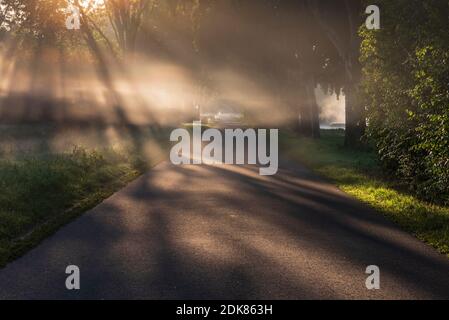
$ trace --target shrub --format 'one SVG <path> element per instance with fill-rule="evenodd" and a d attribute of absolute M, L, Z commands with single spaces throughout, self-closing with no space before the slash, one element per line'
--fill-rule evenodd
<path fill-rule="evenodd" d="M 367 135 L 374 143 L 385 168 L 394 173 L 418 195 L 431 201 L 449 204 L 449 35 L 447 31 L 448 26 L 449 2 L 439 0 L 419 1 L 401 0 L 395 1 L 381 0 L 380 3 L 382 16 L 382 30 L 370 31 L 361 28 L 362 44 L 362 54 L 361 58 L 364 68 L 363 86 L 369 124 Z"/>

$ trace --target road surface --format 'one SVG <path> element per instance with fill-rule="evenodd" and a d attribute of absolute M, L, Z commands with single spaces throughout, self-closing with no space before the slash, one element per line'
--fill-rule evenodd
<path fill-rule="evenodd" d="M 177 166 L 164 162 L 80 218 L 64 227 L 27 254 L 0 271 L 0 299 L 358 299 L 418 299 L 449 298 L 449 260 L 393 225 L 381 216 L 302 167 L 288 162 L 281 162 L 278 175 L 271 177 L 258 176 L 258 168 L 250 166 Z M 65 286 L 67 265 L 79 266 L 81 274 L 81 290 L 69 291 Z M 370 265 L 377 265 L 380 269 L 381 290 L 367 290 L 365 268 Z"/>

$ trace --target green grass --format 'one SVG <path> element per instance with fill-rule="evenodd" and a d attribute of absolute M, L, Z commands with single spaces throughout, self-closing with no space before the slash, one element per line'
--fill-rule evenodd
<path fill-rule="evenodd" d="M 145 169 L 146 164 L 139 159 L 111 149 L 89 151 L 79 148 L 74 148 L 71 152 L 56 154 L 24 155 L 17 159 L 0 160 L 0 183 L 2 192 L 0 196 L 0 267 L 12 260 L 37 243 L 52 232 L 81 213 L 94 206 L 138 176 Z"/>
<path fill-rule="evenodd" d="M 343 147 L 344 131 L 323 131 L 321 139 L 317 140 L 296 136 L 292 134 L 283 133 L 280 137 L 280 149 L 289 158 L 299 161 L 334 183 L 342 190 L 376 209 L 404 229 L 435 248 L 440 252 L 449 256 L 449 208 L 430 204 L 402 191 L 397 182 L 383 175 L 375 154 L 369 152 L 349 150 Z"/>
<path fill-rule="evenodd" d="M 15 125 L 0 125 L 0 268 L 29 250 L 64 225 L 88 210 L 94 207 L 166 157 L 169 144 L 169 127 L 157 128 L 149 126 L 134 127 L 124 126 L 89 126 L 38 124 L 19 124 Z"/>

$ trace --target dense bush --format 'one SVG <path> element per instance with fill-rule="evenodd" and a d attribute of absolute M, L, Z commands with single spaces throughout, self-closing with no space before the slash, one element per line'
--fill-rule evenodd
<path fill-rule="evenodd" d="M 449 18 L 449 0 L 431 0 L 427 1 L 413 0 L 380 0 L 381 11 L 381 30 L 369 31 L 365 28 L 361 28 L 362 44 L 362 62 L 364 67 L 363 92 L 367 107 L 368 125 L 367 137 L 375 143 L 384 166 L 396 174 L 417 194 L 429 200 L 449 204 Z"/>

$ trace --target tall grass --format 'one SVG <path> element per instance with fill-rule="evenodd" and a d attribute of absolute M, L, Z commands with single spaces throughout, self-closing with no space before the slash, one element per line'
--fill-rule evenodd
<path fill-rule="evenodd" d="M 0 160 L 0 266 L 4 264 L 22 252 L 28 247 L 34 245 L 42 238 L 62 224 L 96 204 L 116 190 L 124 186 L 128 182 L 138 176 L 146 167 L 146 163 L 136 156 L 131 155 L 125 152 L 112 149 L 91 150 L 75 147 L 72 151 L 59 154 L 22 155 L 19 159 Z"/>

